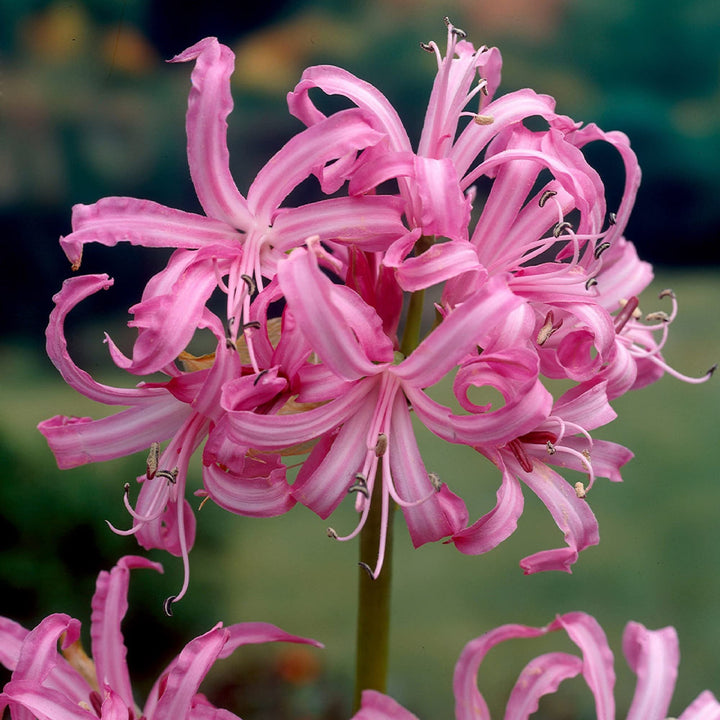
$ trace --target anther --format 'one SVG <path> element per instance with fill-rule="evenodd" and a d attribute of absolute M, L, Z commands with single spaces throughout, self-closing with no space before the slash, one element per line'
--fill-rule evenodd
<path fill-rule="evenodd" d="M 552 233 L 555 238 L 559 238 L 559 236 L 563 234 L 566 230 L 572 230 L 572 224 L 567 221 L 563 221 L 556 224 L 553 229 Z"/>
<path fill-rule="evenodd" d="M 575 482 L 574 488 L 576 495 L 579 499 L 583 499 L 587 496 L 587 492 L 582 482 Z"/>
<path fill-rule="evenodd" d="M 235 344 L 230 337 L 226 337 L 225 340 L 226 349 L 228 350 L 232 350 L 236 348 Z"/>
<path fill-rule="evenodd" d="M 621 331 L 634 314 L 638 307 L 639 301 L 636 296 L 633 296 L 626 300 L 622 299 L 620 300 L 621 310 L 615 317 L 615 321 L 614 322 L 616 334 L 620 333 Z"/>
<path fill-rule="evenodd" d="M 177 467 L 172 470 L 157 470 L 156 476 L 165 478 L 170 484 L 175 484 L 177 479 L 178 473 L 179 471 Z"/>
<path fill-rule="evenodd" d="M 164 611 L 168 617 L 173 617 L 172 604 L 176 601 L 176 596 L 170 595 L 164 602 L 163 607 Z"/>
<path fill-rule="evenodd" d="M 539 207 L 543 208 L 548 200 L 553 197 L 557 195 L 557 191 L 546 190 L 541 196 L 539 200 Z"/>
<path fill-rule="evenodd" d="M 554 315 L 551 309 L 546 315 L 543 325 L 538 332 L 536 340 L 537 344 L 541 346 L 549 339 L 554 332 L 562 326 L 564 320 L 560 319 L 556 324 L 554 321 Z"/>
<path fill-rule="evenodd" d="M 260 329 L 261 325 L 259 321 L 250 321 L 248 322 L 243 324 L 242 327 L 243 331 L 244 331 L 248 329 Z"/>
<path fill-rule="evenodd" d="M 375 578 L 372 570 L 368 564 L 362 561 L 361 561 L 357 564 L 366 571 L 372 580 L 375 580 Z"/>
<path fill-rule="evenodd" d="M 676 296 L 673 290 L 669 288 L 666 288 L 661 291 L 658 295 L 659 299 L 663 299 L 667 297 L 671 297 L 670 298 L 675 300 Z"/>
<path fill-rule="evenodd" d="M 670 316 L 666 313 L 662 311 L 656 311 L 646 315 L 645 320 L 647 322 L 654 322 L 659 321 L 667 324 L 670 320 Z"/>
<path fill-rule="evenodd" d="M 425 52 L 433 53 L 434 51 L 432 47 L 429 43 L 421 42 L 420 41 L 420 46 L 422 50 L 427 51 Z"/>
<path fill-rule="evenodd" d="M 264 369 L 258 373 L 253 382 L 253 386 L 257 386 L 258 383 L 263 376 L 269 372 L 269 369 Z"/>
<path fill-rule="evenodd" d="M 336 531 L 331 527 L 327 527 L 326 532 L 327 536 L 332 539 L 338 539 L 338 535 Z"/>
<path fill-rule="evenodd" d="M 375 448 L 374 450 L 377 457 L 382 457 L 386 453 L 388 445 L 388 436 L 384 433 L 380 433 L 378 436 Z"/>
<path fill-rule="evenodd" d="M 585 283 L 585 289 L 588 290 L 593 287 L 597 285 L 598 283 L 597 279 L 594 277 L 590 277 Z"/>
<path fill-rule="evenodd" d="M 149 451 L 146 463 L 146 479 L 152 479 L 155 475 L 158 468 L 160 449 L 160 444 L 157 442 L 152 442 Z"/>
<path fill-rule="evenodd" d="M 717 369 L 718 365 L 716 362 L 706 373 L 707 377 L 711 377 Z"/>
<path fill-rule="evenodd" d="M 124 485 L 124 493 L 126 496 L 129 495 L 130 487 L 131 487 L 129 482 L 126 482 Z"/>
<path fill-rule="evenodd" d="M 248 289 L 249 294 L 252 295 L 256 292 L 256 284 L 254 280 L 250 275 L 246 274 L 241 274 L 241 278 L 245 283 Z"/>
<path fill-rule="evenodd" d="M 441 490 L 443 483 L 437 474 L 433 472 L 428 473 L 428 478 L 436 492 L 438 492 Z"/>
<path fill-rule="evenodd" d="M 483 126 L 489 125 L 494 123 L 494 117 L 489 115 L 476 114 L 473 119 L 476 124 Z"/>
<path fill-rule="evenodd" d="M 355 475 L 355 481 L 348 489 L 348 493 L 358 492 L 363 495 L 367 498 L 369 498 L 369 494 L 366 479 L 360 472 Z"/>
<path fill-rule="evenodd" d="M 554 455 L 556 452 L 556 448 L 552 442 L 548 440 L 546 444 L 547 451 L 549 455 Z"/>
<path fill-rule="evenodd" d="M 611 244 L 610 242 L 602 242 L 595 247 L 594 254 L 595 259 L 599 259 L 602 254 L 608 249 L 610 248 Z"/>
<path fill-rule="evenodd" d="M 616 213 L 612 212 L 608 214 L 608 221 L 611 226 L 616 224 L 617 220 L 617 218 Z"/>
<path fill-rule="evenodd" d="M 444 19 L 446 26 L 450 27 L 452 32 L 457 38 L 461 40 L 467 38 L 467 33 L 461 29 L 452 25 L 447 15 Z"/>

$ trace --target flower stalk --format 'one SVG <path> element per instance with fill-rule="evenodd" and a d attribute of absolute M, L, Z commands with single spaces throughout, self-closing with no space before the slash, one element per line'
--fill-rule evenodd
<path fill-rule="evenodd" d="M 369 689 L 386 692 L 388 667 L 393 543 L 393 523 L 395 507 L 391 502 L 387 523 L 386 546 L 382 570 L 376 580 L 366 569 L 377 562 L 378 548 L 382 519 L 382 471 L 379 466 L 374 486 L 368 518 L 360 534 L 360 554 L 356 648 L 356 669 L 353 711 L 359 710 L 363 690 Z"/>

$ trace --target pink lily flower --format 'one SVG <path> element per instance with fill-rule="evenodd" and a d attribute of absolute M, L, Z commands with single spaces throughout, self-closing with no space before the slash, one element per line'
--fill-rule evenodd
<path fill-rule="evenodd" d="M 487 653 L 495 646 L 508 640 L 534 638 L 562 630 L 581 651 L 581 656 L 563 652 L 552 652 L 536 657 L 528 663 L 521 673 L 510 694 L 504 716 L 505 720 L 526 720 L 538 710 L 540 697 L 556 692 L 564 680 L 582 675 L 594 698 L 597 720 L 616 720 L 614 691 L 615 677 L 613 657 L 604 632 L 595 619 L 581 611 L 559 616 L 547 626 L 538 628 L 521 625 L 503 625 L 477 638 L 466 645 L 457 663 L 454 676 L 455 720 L 490 720 L 491 714 L 477 686 L 478 671 Z M 631 705 L 626 716 L 627 720 L 666 720 L 676 680 L 679 661 L 678 639 L 674 627 L 652 631 L 635 622 L 629 622 L 623 636 L 623 652 L 630 668 L 637 676 L 637 684 Z M 415 716 L 389 697 L 374 691 L 363 691 L 361 709 L 353 716 L 353 720 L 418 720 Z M 677 720 L 720 720 L 720 704 L 710 691 L 704 691 L 687 707 Z"/>
<path fill-rule="evenodd" d="M 455 442 L 473 445 L 502 444 L 527 431 L 547 416 L 552 398 L 537 382 L 536 371 L 524 368 L 523 361 L 534 361 L 533 353 L 509 352 L 504 371 L 488 381 L 507 397 L 507 405 L 496 412 L 476 412 L 460 416 L 426 396 L 424 389 L 438 382 L 480 344 L 488 346 L 493 327 L 522 302 L 508 291 L 504 277 L 492 278 L 477 294 L 450 313 L 408 358 L 395 362 L 393 339 L 385 334 L 383 322 L 374 309 L 346 286 L 334 284 L 321 271 L 311 243 L 311 250 L 297 249 L 278 267 L 278 279 L 290 315 L 321 362 L 300 370 L 299 402 L 321 403 L 320 407 L 297 414 L 283 415 L 234 410 L 227 388 L 221 400 L 227 413 L 223 421 L 229 439 L 265 452 L 279 452 L 291 444 L 318 441 L 292 487 L 292 496 L 324 518 L 329 516 L 348 492 L 356 492 L 361 519 L 355 531 L 339 540 L 353 538 L 364 524 L 379 462 L 382 468 L 382 512 L 386 520 L 391 498 L 402 507 L 414 546 L 455 534 L 467 518 L 463 504 L 445 488 L 437 492 L 420 456 L 410 421 L 408 405 L 431 430 Z M 380 572 L 384 551 L 384 531 L 373 576 Z"/>
<path fill-rule="evenodd" d="M 190 641 L 155 682 L 142 709 L 136 704 L 131 685 L 121 624 L 128 607 L 127 598 L 130 569 L 150 568 L 162 573 L 162 565 L 140 557 L 126 556 L 109 572 L 100 572 L 92 602 L 91 635 L 92 659 L 86 655 L 80 643 L 80 621 L 61 613 L 49 615 L 31 631 L 6 618 L 0 618 L 0 661 L 13 674 L 0 695 L 0 713 L 9 706 L 11 720 L 91 720 L 99 718 L 106 720 L 201 720 L 238 718 L 232 712 L 214 707 L 197 689 L 216 660 L 227 657 L 242 645 L 281 641 L 323 646 L 316 641 L 291 635 L 270 624 L 249 622 L 224 627 L 220 622 L 208 632 Z"/>
<path fill-rule="evenodd" d="M 605 382 L 596 381 L 575 387 L 556 401 L 549 416 L 531 431 L 515 438 L 503 446 L 475 446 L 477 450 L 495 464 L 502 473 L 502 484 L 498 491 L 496 506 L 472 525 L 451 537 L 452 542 L 462 553 L 479 554 L 491 550 L 515 531 L 524 503 L 520 483 L 526 484 L 542 501 L 563 533 L 568 547 L 541 551 L 523 559 L 520 564 L 526 574 L 551 570 L 570 572 L 580 551 L 599 542 L 598 524 L 586 497 L 597 476 L 606 477 L 615 482 L 622 481 L 619 468 L 632 458 L 632 453 L 621 445 L 591 438 L 589 431 L 612 421 L 617 416 L 608 403 Z M 549 465 L 554 465 L 586 473 L 589 479 L 587 485 L 579 482 L 573 486 Z"/>
<path fill-rule="evenodd" d="M 253 366 L 252 328 L 246 325 L 252 294 L 274 276 L 277 263 L 287 250 L 303 243 L 308 234 L 379 250 L 405 233 L 398 198 L 383 196 L 330 198 L 298 207 L 280 207 L 294 187 L 335 160 L 347 158 L 379 142 L 385 135 L 372 127 L 367 113 L 358 109 L 342 111 L 293 137 L 258 173 L 245 198 L 238 190 L 230 174 L 225 121 L 233 106 L 229 80 L 234 64 L 234 54 L 214 38 L 206 38 L 174 58 L 173 62 L 195 61 L 186 122 L 190 173 L 205 216 L 168 208 L 147 200 L 122 197 L 107 197 L 90 206 L 76 205 L 73 210 L 73 232 L 60 241 L 75 270 L 80 266 L 84 244 L 94 241 L 111 247 L 119 241 L 149 247 L 176 247 L 171 264 L 148 283 L 141 302 L 131 309 L 138 332 L 131 359 L 110 344 L 116 365 L 138 375 L 164 370 L 186 347 L 203 320 L 206 302 L 216 287 L 226 294 L 229 339 L 234 342 L 243 334 L 248 345 Z M 345 178 L 351 166 L 345 166 Z"/>
<path fill-rule="evenodd" d="M 103 274 L 70 278 L 56 296 L 47 331 L 47 353 L 68 384 L 86 397 L 106 405 L 128 407 L 118 413 L 101 419 L 56 416 L 40 423 L 37 427 L 45 437 L 61 469 L 128 455 L 154 446 L 157 455 L 150 458 L 146 472 L 138 478 L 142 487 L 134 510 L 128 501 L 129 483 L 125 488 L 125 504 L 133 520 L 132 530 L 114 532 L 135 535 L 142 546 L 148 549 L 159 547 L 183 558 L 184 578 L 182 589 L 168 601 L 177 601 L 185 594 L 189 581 L 189 552 L 193 544 L 195 532 L 195 516 L 185 497 L 188 467 L 192 454 L 206 437 L 211 446 L 223 445 L 223 437 L 217 426 L 221 418 L 220 395 L 225 384 L 243 375 L 242 361 L 236 349 L 228 345 L 220 321 L 206 311 L 202 322 L 216 335 L 217 347 L 211 367 L 190 372 L 181 371 L 173 366 L 165 369 L 171 376 L 167 382 L 140 383 L 136 388 L 118 388 L 100 384 L 73 362 L 68 352 L 64 329 L 65 317 L 78 303 L 99 290 L 109 288 L 113 281 Z M 283 513 L 295 504 L 283 472 L 279 474 L 272 463 L 245 467 L 243 457 L 219 450 L 217 455 L 227 472 L 243 476 L 243 484 L 235 487 L 232 510 L 242 502 L 242 514 L 266 517 Z M 206 485 L 216 501 L 223 505 L 222 478 L 216 477 L 215 465 L 209 465 L 205 473 Z M 266 391 L 265 385 L 254 394 L 255 402 L 261 402 Z M 167 446 L 160 453 L 159 444 L 169 439 Z"/>

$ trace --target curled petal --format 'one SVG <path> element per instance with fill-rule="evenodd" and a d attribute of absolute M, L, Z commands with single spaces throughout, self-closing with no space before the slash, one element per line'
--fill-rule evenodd
<path fill-rule="evenodd" d="M 110 572 L 101 572 L 98 577 L 92 601 L 91 631 L 92 645 L 92 656 L 96 665 L 98 683 L 102 686 L 107 685 L 120 696 L 126 708 L 133 707 L 134 703 L 126 659 L 127 652 L 121 630 L 121 623 L 126 613 L 128 605 L 127 599 L 130 570 L 138 568 L 150 568 L 162 573 L 162 565 L 137 556 L 124 556 Z"/>
<path fill-rule="evenodd" d="M 654 631 L 648 631 L 641 623 L 631 622 L 626 626 L 623 636 L 623 650 L 629 665 L 638 678 L 635 693 L 626 720 L 662 720 L 666 718 L 676 681 L 680 657 L 677 634 L 674 628 L 668 627 Z"/>
<path fill-rule="evenodd" d="M 497 502 L 495 507 L 469 527 L 453 535 L 452 541 L 457 549 L 464 554 L 482 554 L 494 548 L 511 535 L 516 529 L 518 520 L 523 511 L 524 501 L 520 485 L 516 478 L 506 469 L 500 455 L 498 460 L 501 464 L 502 474 L 502 483 L 497 492 Z"/>
<path fill-rule="evenodd" d="M 532 472 L 526 473 L 515 459 L 506 457 L 508 468 L 530 487 L 546 506 L 564 535 L 568 547 L 554 550 L 541 551 L 523 559 L 520 564 L 526 574 L 550 570 L 560 570 L 571 573 L 571 567 L 577 559 L 579 552 L 589 546 L 598 544 L 599 538 L 597 522 L 587 502 L 578 498 L 574 490 L 567 481 L 541 462 L 534 461 Z"/>
<path fill-rule="evenodd" d="M 172 209 L 151 201 L 125 197 L 106 197 L 91 205 L 78 204 L 73 207 L 72 218 L 73 233 L 60 239 L 60 244 L 75 269 L 80 266 L 84 244 L 94 242 L 111 247 L 121 242 L 148 247 L 169 247 L 191 249 L 214 245 L 230 245 L 239 241 L 238 232 L 224 222 L 193 213 Z"/>
<path fill-rule="evenodd" d="M 219 43 L 216 38 L 205 38 L 173 58 L 172 62 L 196 61 L 192 74 L 192 88 L 189 96 L 186 123 L 188 143 L 188 158 L 191 176 L 198 198 L 206 214 L 238 229 L 247 230 L 253 222 L 247 202 L 237 189 L 229 170 L 229 155 L 227 145 L 227 118 L 233 106 L 230 88 L 230 77 L 234 68 L 234 55 L 229 48 Z"/>

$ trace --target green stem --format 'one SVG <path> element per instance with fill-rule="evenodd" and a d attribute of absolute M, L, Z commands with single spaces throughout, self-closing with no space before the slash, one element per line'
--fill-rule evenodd
<path fill-rule="evenodd" d="M 394 502 L 389 510 L 383 567 L 377 579 L 373 579 L 363 566 L 359 567 L 359 594 L 356 647 L 356 679 L 354 701 L 354 712 L 360 708 L 362 690 L 371 689 L 386 693 L 389 647 L 390 597 L 392 570 Z M 367 520 L 360 534 L 360 562 L 373 569 L 377 563 L 382 511 L 382 469 L 378 466 Z"/>
<path fill-rule="evenodd" d="M 374 569 L 377 562 L 379 544 L 382 528 L 382 506 L 383 484 L 381 459 L 377 469 L 368 517 L 360 534 L 360 556 L 356 650 L 356 667 L 354 705 L 354 713 L 360 708 L 362 691 L 366 688 L 386 693 L 389 652 L 390 608 L 393 544 L 393 523 L 396 505 L 392 502 L 388 512 L 386 543 L 383 566 L 378 578 L 373 580 L 363 565 Z M 406 358 L 419 344 L 424 291 L 419 291 L 412 294 L 410 298 L 406 323 L 400 349 Z"/>

